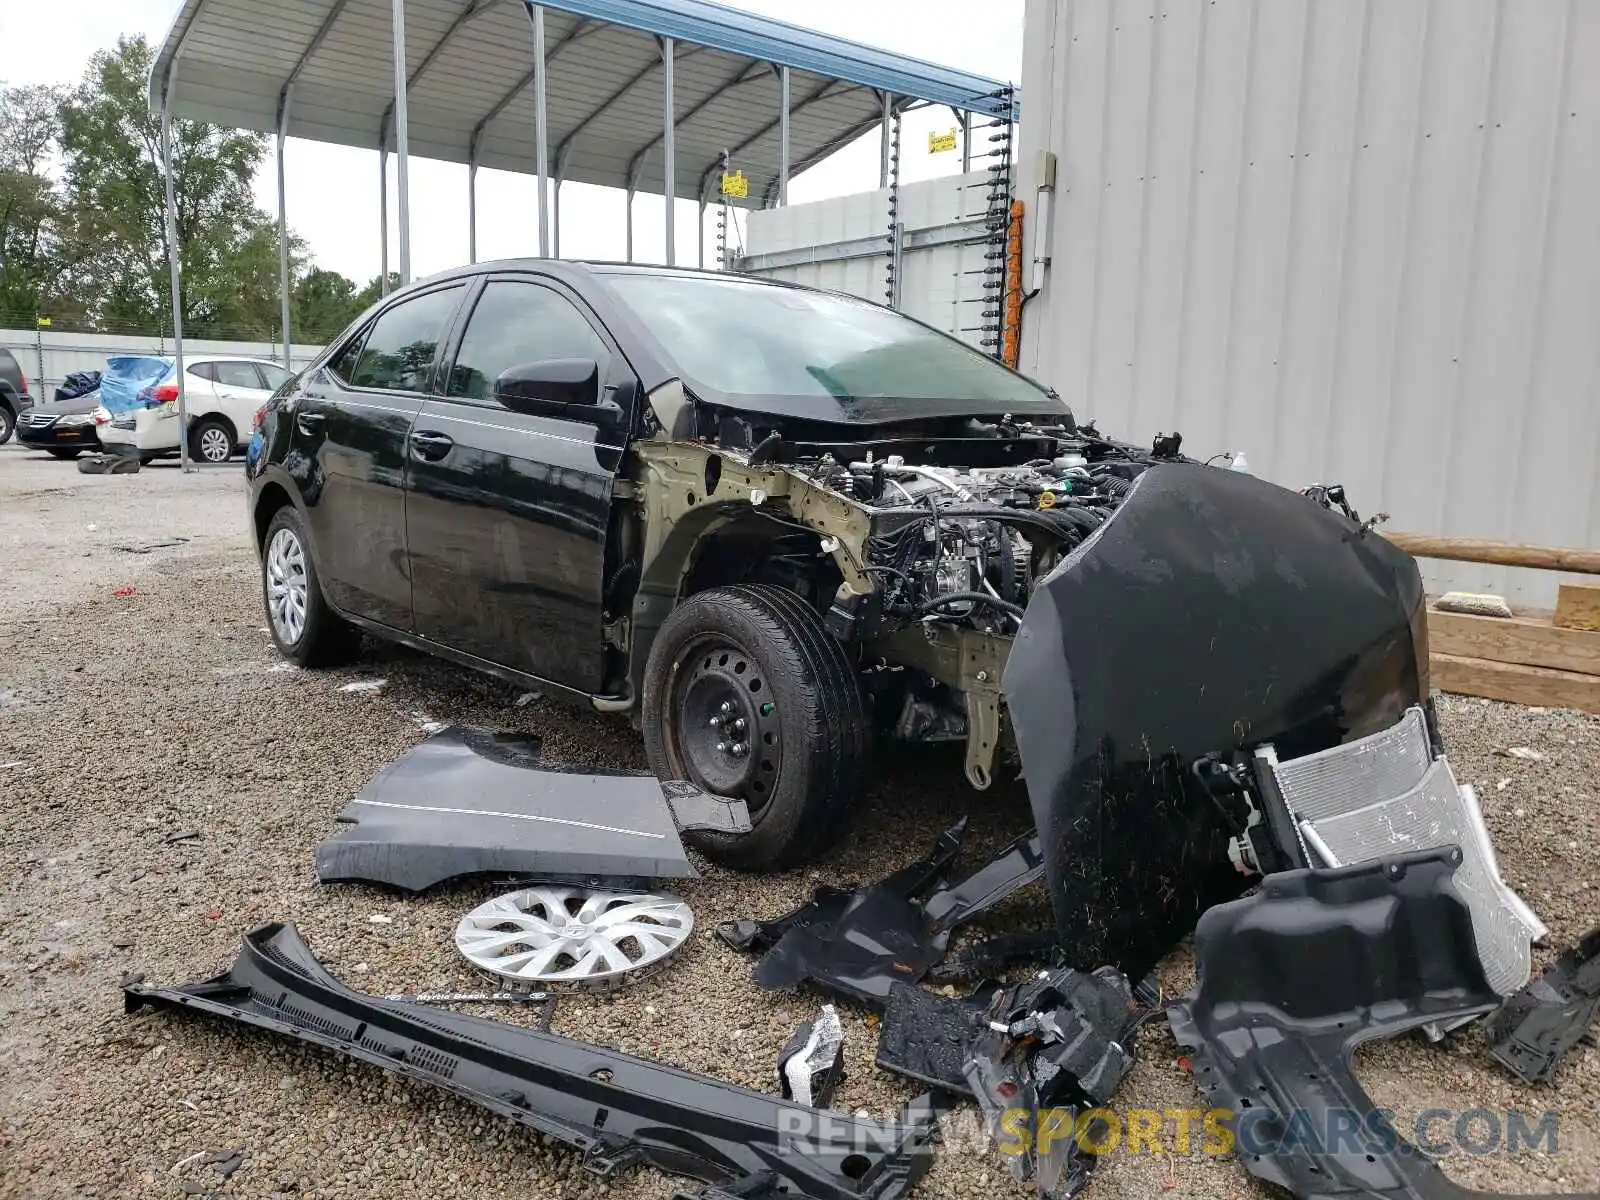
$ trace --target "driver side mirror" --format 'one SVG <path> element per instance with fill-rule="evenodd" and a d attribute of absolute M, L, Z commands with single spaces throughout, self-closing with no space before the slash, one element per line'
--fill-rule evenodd
<path fill-rule="evenodd" d="M 600 395 L 598 363 L 593 359 L 560 358 L 544 360 L 510 367 L 495 381 L 494 398 L 510 410 L 518 412 L 535 412 L 548 403 L 591 406 L 598 405 Z"/>

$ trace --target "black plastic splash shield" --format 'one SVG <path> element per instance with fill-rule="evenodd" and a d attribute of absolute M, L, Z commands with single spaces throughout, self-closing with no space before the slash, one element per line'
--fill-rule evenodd
<path fill-rule="evenodd" d="M 435 734 L 389 765 L 337 817 L 346 827 L 315 847 L 315 866 L 321 882 L 360 881 L 419 891 L 459 875 L 486 874 L 641 887 L 653 879 L 694 876 L 678 830 L 709 829 L 730 834 L 750 831 L 745 802 L 708 795 L 687 782 L 545 762 L 534 739 L 457 726 Z"/>
<path fill-rule="evenodd" d="M 125 1006 L 130 1013 L 147 1003 L 197 1010 L 307 1042 L 451 1092 L 584 1152 L 584 1167 L 605 1179 L 637 1161 L 708 1182 L 819 1200 L 894 1200 L 906 1193 L 931 1165 L 931 1120 L 884 1124 L 807 1107 L 552 1034 L 448 1011 L 418 1009 L 353 992 L 325 973 L 291 924 L 267 924 L 250 931 L 232 970 L 214 979 L 174 989 L 125 986 Z"/>
<path fill-rule="evenodd" d="M 1330 870 L 1298 870 L 1267 876 L 1257 894 L 1212 908 L 1201 918 L 1194 938 L 1199 980 L 1193 993 L 1167 1010 L 1175 1040 L 1190 1051 L 1196 1079 L 1213 1105 L 1228 1111 L 1235 1153 L 1250 1172 L 1305 1199 L 1361 1197 L 1389 1200 L 1462 1200 L 1500 1195 L 1470 1191 L 1451 1182 L 1431 1158 L 1401 1137 L 1354 1077 L 1349 1063 L 1356 1045 L 1438 1021 L 1446 1024 L 1493 1010 L 1501 999 L 1486 982 L 1468 912 L 1451 881 L 1461 853 L 1452 847 Z"/>
<path fill-rule="evenodd" d="M 1590 1030 L 1600 1013 L 1600 925 L 1562 952 L 1542 974 L 1513 996 L 1489 1019 L 1487 1031 L 1492 1043 L 1491 1056 L 1527 1083 L 1546 1082 L 1553 1077 L 1563 1056 L 1584 1037 L 1594 1037 Z"/>
<path fill-rule="evenodd" d="M 876 884 L 854 891 L 819 886 L 810 902 L 772 922 L 735 921 L 718 928 L 720 937 L 734 949 L 763 953 L 753 978 L 763 990 L 790 990 L 807 981 L 823 991 L 883 1008 L 894 984 L 919 982 L 944 956 L 955 930 L 1043 875 L 1042 853 L 1036 834 L 1017 839 L 987 863 L 953 883 L 947 880 L 967 825 L 964 820 L 942 834 L 929 856 L 899 869 Z"/>
<path fill-rule="evenodd" d="M 1242 474 L 1187 464 L 1160 464 L 1145 471 L 1116 513 L 1036 587 L 1003 675 L 1004 690 L 1043 849 L 1066 961 L 1110 963 L 1141 979 L 1209 906 L 1237 897 L 1249 883 L 1231 866 L 1226 851 L 1230 831 L 1189 769 L 1199 758 L 1275 742 L 1284 758 L 1320 749 L 1388 727 L 1427 695 L 1423 591 L 1414 561 L 1377 536 L 1297 494 Z"/>

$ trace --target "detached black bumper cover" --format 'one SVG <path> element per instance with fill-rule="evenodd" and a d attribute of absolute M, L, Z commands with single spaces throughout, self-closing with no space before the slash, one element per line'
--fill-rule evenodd
<path fill-rule="evenodd" d="M 607 1178 L 636 1161 L 760 1196 L 779 1193 L 816 1200 L 893 1200 L 907 1192 L 931 1164 L 931 1123 L 884 1124 L 806 1107 L 559 1036 L 466 1015 L 390 1002 L 350 991 L 324 972 L 291 924 L 268 924 L 251 931 L 232 970 L 214 979 L 174 989 L 125 987 L 127 1010 L 149 1003 L 193 1009 L 289 1036 L 450 1091 L 584 1152 L 586 1169 Z"/>
<path fill-rule="evenodd" d="M 1257 894 L 1208 910 L 1195 932 L 1198 987 L 1167 1013 L 1175 1040 L 1192 1052 L 1195 1076 L 1212 1104 L 1228 1111 L 1234 1152 L 1249 1172 L 1306 1200 L 1365 1197 L 1377 1200 L 1462 1200 L 1499 1195 L 1472 1191 L 1453 1184 L 1424 1152 L 1402 1138 L 1355 1078 L 1349 1065 L 1356 1045 L 1436 1022 L 1447 1025 L 1489 1011 L 1500 1003 L 1481 966 L 1469 911 L 1452 882 L 1462 854 L 1454 846 L 1332 870 L 1298 870 L 1267 876 Z"/>
<path fill-rule="evenodd" d="M 1305 497 L 1242 474 L 1185 464 L 1163 464 L 1144 472 L 1118 511 L 1036 588 L 1004 673 L 1004 690 L 1043 847 L 1061 941 L 1069 962 L 1111 962 L 1132 978 L 1142 978 L 1209 906 L 1237 897 L 1247 883 L 1228 863 L 1226 826 L 1189 771 L 1198 758 L 1274 742 L 1284 758 L 1326 748 L 1392 725 L 1427 694 L 1423 591 L 1413 559 Z"/>

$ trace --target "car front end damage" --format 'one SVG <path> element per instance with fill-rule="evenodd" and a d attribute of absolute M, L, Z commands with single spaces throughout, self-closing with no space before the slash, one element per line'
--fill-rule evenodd
<path fill-rule="evenodd" d="M 965 742 L 966 780 L 986 789 L 1012 736 L 1037 821 L 1062 949 L 1072 963 L 1110 963 L 1138 979 L 1214 905 L 1237 898 L 1267 872 L 1348 865 L 1397 852 L 1461 844 L 1487 968 L 1502 995 L 1527 982 L 1530 944 L 1544 928 L 1500 881 L 1475 797 L 1451 777 L 1430 720 L 1424 595 L 1415 563 L 1359 520 L 1336 487 L 1294 493 L 1246 474 L 1185 459 L 1176 435 L 1146 449 L 1111 440 L 1065 414 L 1053 420 L 972 417 L 853 427 L 781 420 L 703 406 L 677 382 L 650 397 L 658 429 L 633 445 L 634 466 L 619 486 L 637 516 L 624 539 L 638 567 L 630 611 L 607 624 L 617 649 L 631 661 L 634 694 L 652 636 L 674 604 L 707 582 L 785 570 L 771 579 L 806 595 L 857 665 L 882 737 Z M 1286 797 L 1279 777 L 1312 780 L 1305 797 Z"/>

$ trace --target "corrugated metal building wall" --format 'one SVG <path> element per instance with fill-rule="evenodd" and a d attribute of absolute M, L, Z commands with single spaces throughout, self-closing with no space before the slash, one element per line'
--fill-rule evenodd
<path fill-rule="evenodd" d="M 1389 511 L 1394 529 L 1566 545 L 1600 545 L 1600 0 L 1028 0 L 1019 196 L 1034 207 L 1038 150 L 1059 156 L 1047 282 L 1026 309 L 1022 368 L 1058 387 L 1079 413 L 1138 440 L 1178 427 L 1194 454 L 1242 447 L 1256 472 L 1292 487 L 1325 479 L 1344 483 L 1362 512 Z M 1424 564 L 1432 585 L 1497 590 L 1524 604 L 1552 604 L 1556 576 L 1457 564 Z"/>
<path fill-rule="evenodd" d="M 899 216 L 913 247 L 901 251 L 901 310 L 978 346 L 984 293 L 982 286 L 988 235 L 985 223 L 989 177 L 981 171 L 906 184 L 899 189 Z M 882 304 L 886 300 L 888 194 L 883 189 L 831 199 L 749 212 L 747 254 L 736 263 L 736 270 L 851 294 Z"/>

